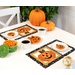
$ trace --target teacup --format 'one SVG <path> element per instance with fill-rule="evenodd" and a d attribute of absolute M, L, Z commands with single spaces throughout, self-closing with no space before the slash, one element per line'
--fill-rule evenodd
<path fill-rule="evenodd" d="M 38 30 L 38 34 L 41 35 L 45 35 L 47 31 L 47 29 L 43 27 L 39 27 Z"/>
<path fill-rule="evenodd" d="M 30 48 L 31 44 L 31 41 L 29 39 L 25 39 L 23 40 L 22 40 L 21 44 L 21 48 L 26 49 Z"/>

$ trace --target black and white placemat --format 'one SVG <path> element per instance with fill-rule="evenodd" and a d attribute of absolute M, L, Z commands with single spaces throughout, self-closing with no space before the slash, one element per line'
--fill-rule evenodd
<path fill-rule="evenodd" d="M 10 39 L 17 40 L 27 36 L 33 34 L 37 32 L 37 29 L 36 29 L 32 27 L 27 24 L 20 26 L 6 31 L 0 33 L 0 35 L 3 39 L 7 40 Z M 18 34 L 18 36 L 10 38 L 6 37 L 5 34 L 6 33 L 10 31 L 13 31 L 19 28 L 21 28 L 22 27 L 29 27 L 31 29 L 29 33 L 23 36 L 20 34 Z"/>
<path fill-rule="evenodd" d="M 71 46 L 67 44 L 69 48 L 65 51 L 64 52 L 60 52 L 56 50 L 53 49 L 53 47 L 52 49 L 50 45 L 53 44 L 53 43 L 58 41 L 59 42 L 63 42 L 61 41 L 56 39 L 42 46 L 41 47 L 34 50 L 26 54 L 26 55 L 39 64 L 43 67 L 46 68 L 53 64 L 61 59 L 74 51 L 75 51 L 75 48 L 74 48 Z M 49 53 L 49 51 L 54 52 L 51 54 L 55 53 L 56 57 L 51 58 L 50 56 L 48 59 L 49 60 L 44 60 L 48 58 L 43 57 L 45 58 L 42 58 L 41 55 L 44 56 L 46 56 L 46 53 Z M 43 51 L 43 53 L 40 52 Z M 49 59 L 50 57 L 51 59 L 52 60 Z M 54 56 L 54 55 L 53 54 L 53 56 Z M 49 56 L 47 56 L 47 57 L 48 57 Z M 34 66 L 34 65 L 33 64 L 33 66 Z"/>

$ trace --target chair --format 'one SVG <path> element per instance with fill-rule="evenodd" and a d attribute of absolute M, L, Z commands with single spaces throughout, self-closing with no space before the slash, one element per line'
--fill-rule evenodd
<path fill-rule="evenodd" d="M 11 16 L 6 23 L 2 23 L 4 22 L 0 21 L 0 24 L 5 27 L 7 27 L 11 21 L 12 21 L 16 14 L 17 14 L 17 22 L 20 23 L 20 17 L 19 13 L 20 15 L 20 11 L 19 7 L 12 7 L 12 8 L 0 9 L 0 17 L 5 17 L 3 16 L 11 15 Z"/>

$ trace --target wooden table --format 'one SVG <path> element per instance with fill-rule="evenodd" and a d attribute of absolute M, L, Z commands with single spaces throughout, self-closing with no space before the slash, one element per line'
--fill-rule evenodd
<path fill-rule="evenodd" d="M 41 36 L 39 36 L 43 39 L 42 40 L 40 43 L 36 44 L 32 44 L 30 49 L 26 49 L 26 50 L 21 49 L 21 47 L 20 42 L 25 38 L 27 37 L 22 38 L 18 40 L 18 47 L 17 51 L 13 52 L 14 53 L 10 53 L 4 58 L 0 58 L 0 69 L 44 69 L 46 68 L 44 68 L 37 63 L 26 55 L 26 53 L 31 52 L 29 51 L 35 50 L 35 49 L 40 47 L 51 41 L 55 40 L 56 39 L 60 40 L 64 42 L 73 47 L 75 47 L 75 35 L 72 34 L 60 29 L 56 27 L 55 28 L 53 31 L 49 31 L 45 34 L 47 35 Z M 14 26 L 5 27 L 7 28 L 0 29 L 0 33 L 7 30 L 20 26 L 25 25 L 23 24 L 27 24 L 31 26 L 32 27 L 37 29 L 39 27 L 33 26 L 31 25 L 29 21 L 28 21 L 21 23 L 13 25 Z M 45 69 L 63 69 L 66 67 L 62 64 L 62 59 L 60 59 L 60 60 Z M 75 51 L 71 53 L 67 56 L 71 56 L 73 59 L 75 56 Z M 3 44 L 4 40 L 1 36 L 0 39 L 0 45 Z M 38 35 L 38 31 L 37 33 L 31 35 Z"/>

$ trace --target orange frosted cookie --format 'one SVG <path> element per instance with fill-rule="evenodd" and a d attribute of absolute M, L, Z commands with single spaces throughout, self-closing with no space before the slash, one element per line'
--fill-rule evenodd
<path fill-rule="evenodd" d="M 65 48 L 65 46 L 60 44 L 58 44 L 57 43 L 56 48 L 60 49 L 60 50 Z"/>
<path fill-rule="evenodd" d="M 41 40 L 42 39 L 38 36 L 32 36 L 27 38 L 31 40 L 31 43 L 35 44 L 36 43 L 40 42 Z"/>
<path fill-rule="evenodd" d="M 10 36 L 14 36 L 16 34 L 13 32 L 11 32 L 6 35 Z"/>

